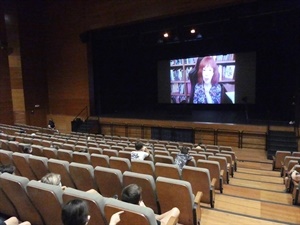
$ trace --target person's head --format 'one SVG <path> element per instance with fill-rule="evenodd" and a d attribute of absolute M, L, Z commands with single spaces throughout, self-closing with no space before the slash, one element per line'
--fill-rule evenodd
<path fill-rule="evenodd" d="M 64 225 L 86 225 L 90 219 L 88 207 L 86 202 L 82 200 L 78 199 L 75 199 L 70 201 L 65 205 L 63 206 L 61 216 L 62 221 Z"/>
<path fill-rule="evenodd" d="M 134 204 L 139 205 L 140 200 L 142 200 L 142 188 L 136 184 L 131 184 L 123 188 L 121 195 L 121 199 L 122 201 Z"/>
<path fill-rule="evenodd" d="M 138 150 L 142 150 L 144 146 L 145 145 L 141 142 L 139 141 L 135 143 L 135 149 Z"/>
<path fill-rule="evenodd" d="M 180 152 L 183 154 L 188 154 L 188 153 L 190 149 L 189 147 L 184 146 L 180 148 Z"/>
<path fill-rule="evenodd" d="M 212 56 L 206 56 L 201 60 L 198 71 L 198 82 L 201 83 L 210 83 L 213 85 L 217 84 L 219 80 L 219 75 L 218 66 Z"/>
<path fill-rule="evenodd" d="M 14 166 L 10 164 L 6 165 L 2 165 L 1 163 L 0 168 L 0 172 L 3 173 L 7 173 L 14 174 L 15 170 L 15 167 Z"/>
<path fill-rule="evenodd" d="M 61 176 L 58 174 L 53 173 L 50 173 L 46 174 L 43 178 L 42 176 L 41 182 L 43 183 L 59 186 L 61 186 Z"/>

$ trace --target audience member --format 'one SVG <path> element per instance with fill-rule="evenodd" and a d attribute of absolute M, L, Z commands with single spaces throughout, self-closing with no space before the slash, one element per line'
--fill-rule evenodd
<path fill-rule="evenodd" d="M 136 142 L 135 144 L 135 148 L 136 150 L 131 152 L 131 160 L 143 160 L 150 155 L 150 150 L 141 142 Z"/>
<path fill-rule="evenodd" d="M 190 153 L 188 153 L 190 149 L 189 147 L 184 146 L 180 148 L 180 153 L 178 153 L 175 159 L 175 162 L 174 163 L 178 165 L 180 170 L 182 170 L 183 166 L 187 164 L 187 162 L 193 159 L 193 157 L 188 154 Z"/>
<path fill-rule="evenodd" d="M 49 118 L 48 124 L 48 128 L 53 129 L 55 129 L 55 124 L 52 118 L 50 120 Z"/>
<path fill-rule="evenodd" d="M 18 224 L 23 225 L 31 225 L 31 223 L 27 221 L 19 223 L 19 221 L 16 217 L 12 216 L 14 217 L 11 217 L 7 219 L 4 221 L 0 221 L 0 225 L 20 225 Z"/>
<path fill-rule="evenodd" d="M 40 181 L 43 183 L 59 186 L 63 187 L 62 188 L 62 190 L 65 190 L 66 188 L 66 186 L 63 186 L 61 182 L 61 178 L 60 174 L 53 173 L 49 173 L 47 174 L 43 177 L 42 178 Z M 95 193 L 100 194 L 96 191 L 97 190 L 91 189 L 86 192 L 91 193 Z"/>
<path fill-rule="evenodd" d="M 84 201 L 79 199 L 74 199 L 65 204 L 62 209 L 61 218 L 64 225 L 87 225 L 91 217 L 89 214 L 88 204 Z M 123 210 L 112 215 L 109 225 L 116 225 L 120 220 L 120 216 L 123 212 Z"/>
<path fill-rule="evenodd" d="M 294 181 L 298 183 L 300 182 L 300 172 L 295 169 L 295 168 L 297 168 L 295 167 L 300 165 L 300 160 L 298 160 L 298 164 L 294 166 L 293 167 L 286 175 L 288 176 L 285 176 L 284 180 L 286 188 L 287 193 L 288 192 L 291 191 L 292 185 L 291 181 Z"/>
<path fill-rule="evenodd" d="M 7 173 L 14 174 L 15 171 L 15 167 L 14 166 L 10 164 L 6 165 L 0 164 L 0 171 L 1 173 L 5 173 L 6 172 Z"/>
<path fill-rule="evenodd" d="M 137 205 L 139 205 L 143 207 L 146 207 L 142 199 L 142 188 L 136 184 L 131 184 L 127 186 L 122 190 L 121 199 L 122 201 Z M 160 225 L 166 225 L 171 217 L 173 217 L 178 218 L 180 213 L 179 209 L 175 207 L 170 210 L 160 215 L 156 215 L 157 224 Z"/>

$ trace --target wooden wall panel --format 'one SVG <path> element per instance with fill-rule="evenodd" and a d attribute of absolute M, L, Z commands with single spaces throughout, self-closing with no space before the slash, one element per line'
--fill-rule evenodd
<path fill-rule="evenodd" d="M 7 42 L 6 29 L 4 17 L 4 10 L 3 12 L 4 6 L 3 1 L 0 1 L 0 42 L 1 40 L 0 47 L 0 69 L 1 73 L 0 78 L 0 123 L 13 124 L 13 109 L 12 104 L 11 87 L 9 73 L 8 55 Z"/>

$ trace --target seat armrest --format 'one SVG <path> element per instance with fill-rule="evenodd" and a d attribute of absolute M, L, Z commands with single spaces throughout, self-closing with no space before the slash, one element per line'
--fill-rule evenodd
<path fill-rule="evenodd" d="M 198 191 L 194 199 L 194 203 L 196 204 L 200 204 L 201 199 L 203 195 L 203 193 L 199 191 Z"/>
<path fill-rule="evenodd" d="M 216 178 L 213 178 L 211 182 L 211 187 L 215 188 L 213 187 L 215 187 L 216 180 L 217 182 Z"/>
<path fill-rule="evenodd" d="M 220 172 L 220 176 L 223 177 L 224 175 L 224 170 L 221 170 Z"/>
<path fill-rule="evenodd" d="M 171 216 L 167 223 L 167 225 L 176 225 L 178 222 L 178 217 L 175 217 Z"/>
<path fill-rule="evenodd" d="M 194 204 L 196 207 L 196 222 L 197 220 L 196 224 L 199 225 L 200 225 L 201 217 L 202 212 L 201 211 L 200 202 L 203 195 L 203 193 L 199 191 L 198 191 L 195 198 L 194 199 Z"/>

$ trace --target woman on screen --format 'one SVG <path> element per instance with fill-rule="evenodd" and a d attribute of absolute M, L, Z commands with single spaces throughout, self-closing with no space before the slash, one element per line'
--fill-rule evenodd
<path fill-rule="evenodd" d="M 194 90 L 194 94 L 193 103 L 196 104 L 220 104 L 221 102 L 221 86 L 222 85 L 218 84 L 219 78 L 219 74 L 218 67 L 214 59 L 210 56 L 206 56 L 201 60 L 199 65 L 198 66 L 198 83 L 195 85 Z M 199 59 L 197 62 L 198 63 Z"/>

